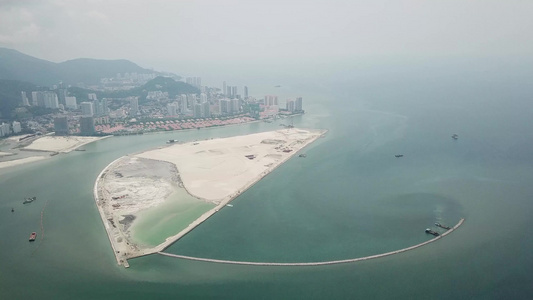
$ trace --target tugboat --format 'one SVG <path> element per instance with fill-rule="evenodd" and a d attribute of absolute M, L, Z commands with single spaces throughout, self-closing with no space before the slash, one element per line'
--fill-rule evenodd
<path fill-rule="evenodd" d="M 435 225 L 442 228 L 447 230 L 451 229 L 451 227 L 443 225 L 442 225 L 439 223 L 435 223 Z"/>
<path fill-rule="evenodd" d="M 424 231 L 428 234 L 431 234 L 435 236 L 439 236 L 439 233 L 428 228 Z"/>
<path fill-rule="evenodd" d="M 32 232 L 29 238 L 30 243 L 31 242 L 35 241 L 36 237 L 36 232 Z"/>

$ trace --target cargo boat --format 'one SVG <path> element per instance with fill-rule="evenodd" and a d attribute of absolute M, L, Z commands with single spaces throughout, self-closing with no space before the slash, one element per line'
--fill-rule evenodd
<path fill-rule="evenodd" d="M 30 242 L 35 241 L 36 237 L 36 232 L 32 232 L 29 238 L 29 240 Z"/>

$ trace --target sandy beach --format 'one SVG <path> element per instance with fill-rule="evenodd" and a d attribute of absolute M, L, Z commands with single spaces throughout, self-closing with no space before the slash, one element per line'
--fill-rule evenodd
<path fill-rule="evenodd" d="M 0 169 L 33 162 L 49 158 L 53 155 L 60 153 L 67 153 L 75 150 L 82 146 L 107 137 L 93 137 L 71 136 L 55 136 L 51 135 L 43 136 L 36 136 L 32 138 L 22 139 L 28 135 L 23 136 L 18 136 L 10 137 L 1 142 L 2 150 L 0 153 Z"/>
<path fill-rule="evenodd" d="M 193 229 L 222 208 L 232 200 L 326 132 L 322 130 L 308 130 L 292 128 L 281 130 L 227 138 L 214 139 L 171 145 L 133 155 L 120 158 L 113 162 L 98 176 L 94 190 L 96 203 L 119 264 L 127 265 L 127 259 L 161 251 Z M 131 230 L 132 224 L 142 212 L 162 204 L 176 188 L 183 188 L 198 202 L 213 203 L 212 208 L 204 212 L 187 226 L 156 247 L 135 244 Z"/>

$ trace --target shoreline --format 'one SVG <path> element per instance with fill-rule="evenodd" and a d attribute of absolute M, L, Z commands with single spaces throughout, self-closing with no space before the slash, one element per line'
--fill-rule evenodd
<path fill-rule="evenodd" d="M 58 154 L 65 154 L 74 151 L 83 146 L 113 136 L 92 137 L 70 136 L 55 136 L 45 135 L 31 141 L 31 144 L 24 145 L 29 141 L 20 141 L 15 137 L 8 138 L 10 142 L 6 142 L 9 148 L 2 151 L 3 155 L 0 156 L 0 169 L 27 164 L 37 161 L 48 159 Z M 29 148 L 34 142 L 41 140 L 41 147 Z"/>
<path fill-rule="evenodd" d="M 162 251 L 180 239 L 202 223 L 244 192 L 298 153 L 303 149 L 325 135 L 328 130 L 321 130 L 307 131 L 295 128 L 274 131 L 227 138 L 209 139 L 204 141 L 210 144 L 227 142 L 228 139 L 233 139 L 258 138 L 262 139 L 267 135 L 282 135 L 282 131 L 286 130 L 288 134 L 298 135 L 307 134 L 305 140 L 291 140 L 283 141 L 283 143 L 288 142 L 294 149 L 282 155 L 279 153 L 280 159 L 262 167 L 267 167 L 243 185 L 237 181 L 238 187 L 234 187 L 236 190 L 221 198 L 213 199 L 209 199 L 200 196 L 190 189 L 181 172 L 180 167 L 173 163 L 178 169 L 185 191 L 190 195 L 201 200 L 215 204 L 215 206 L 198 217 L 185 228 L 176 234 L 166 238 L 164 242 L 154 247 L 139 249 L 126 242 L 127 246 L 120 247 L 124 251 L 124 247 L 133 252 L 123 252 L 121 253 L 117 244 L 122 242 L 115 239 L 122 237 L 124 239 L 126 234 L 116 227 L 112 228 L 110 222 L 107 218 L 110 214 L 107 210 L 109 206 L 106 202 L 106 196 L 100 185 L 103 185 L 106 175 L 111 172 L 118 162 L 122 157 L 112 162 L 101 172 L 97 178 L 94 189 L 95 204 L 97 205 L 99 212 L 119 265 L 123 264 L 127 267 L 127 259 L 148 255 Z M 193 147 L 203 141 L 191 142 L 176 145 L 172 145 L 142 152 L 135 157 L 146 158 L 141 155 L 150 152 L 169 148 L 173 146 Z M 268 149 L 273 148 L 276 144 L 265 143 L 262 146 Z M 158 161 L 166 161 L 163 159 L 149 158 Z M 275 151 L 281 152 L 278 146 Z M 261 162 L 261 157 L 256 160 Z M 242 159 L 246 161 L 243 154 Z"/>

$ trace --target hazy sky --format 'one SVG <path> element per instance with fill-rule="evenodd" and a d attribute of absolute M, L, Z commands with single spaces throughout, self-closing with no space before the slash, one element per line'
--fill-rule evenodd
<path fill-rule="evenodd" d="M 242 64 L 263 65 L 271 63 L 284 63 L 303 64 L 324 61 L 347 61 L 385 57 L 521 56 L 533 56 L 533 1 L 493 0 L 364 0 L 291 1 L 287 0 L 255 1 L 251 0 L 146 0 L 0 0 L 0 46 L 15 49 L 30 55 L 57 62 L 82 57 L 109 59 L 126 58 L 144 67 L 180 73 L 194 71 L 196 66 L 203 70 L 210 64 Z"/>

